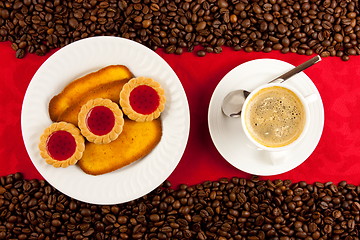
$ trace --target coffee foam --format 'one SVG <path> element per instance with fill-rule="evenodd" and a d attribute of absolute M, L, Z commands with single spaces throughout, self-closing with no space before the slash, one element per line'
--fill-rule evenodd
<path fill-rule="evenodd" d="M 288 145 L 297 139 L 301 134 L 305 125 L 305 109 L 299 97 L 294 93 L 286 88 L 275 86 L 265 88 L 256 93 L 250 100 L 246 108 L 245 123 L 250 135 L 259 143 L 267 147 L 280 147 Z"/>

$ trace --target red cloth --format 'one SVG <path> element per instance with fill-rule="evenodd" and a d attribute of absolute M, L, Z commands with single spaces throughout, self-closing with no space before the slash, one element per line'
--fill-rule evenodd
<path fill-rule="evenodd" d="M 324 182 L 331 181 L 335 183 L 345 180 L 353 184 L 360 184 L 360 82 L 360 57 L 351 57 L 350 61 L 344 62 L 335 57 L 330 57 L 304 71 L 312 79 L 321 94 L 325 110 L 325 124 L 323 134 L 319 144 L 313 153 L 305 162 L 295 169 L 283 174 L 269 177 L 262 177 L 262 179 L 289 179 L 293 181 L 304 181 L 311 183 L 317 181 Z M 165 54 L 161 49 L 156 52 L 165 59 L 174 70 L 183 84 L 189 101 L 191 121 L 190 134 L 186 150 L 178 166 L 168 179 L 175 185 L 182 183 L 195 184 L 208 180 L 216 180 L 222 177 L 250 177 L 250 175 L 238 170 L 232 166 L 218 153 L 211 140 L 208 129 L 207 118 L 208 105 L 213 91 L 218 83 L 226 73 L 238 65 L 247 61 L 260 58 L 270 58 L 279 59 L 297 65 L 311 57 L 294 54 L 282 54 L 276 51 L 269 53 L 246 53 L 242 51 L 236 52 L 230 49 L 226 49 L 220 54 L 209 54 L 202 58 L 198 57 L 193 53 L 185 53 L 179 56 Z M 22 101 L 27 87 L 36 71 L 40 66 L 55 50 L 43 57 L 29 54 L 23 59 L 16 59 L 9 42 L 0 43 L 0 79 L 1 83 L 0 92 L 0 175 L 5 175 L 19 171 L 24 173 L 25 178 L 42 178 L 33 165 L 28 156 L 22 140 L 20 121 Z"/>

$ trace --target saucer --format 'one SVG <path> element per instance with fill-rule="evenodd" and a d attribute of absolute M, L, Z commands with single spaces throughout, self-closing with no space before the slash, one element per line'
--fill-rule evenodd
<path fill-rule="evenodd" d="M 250 91 L 261 85 L 266 83 L 292 69 L 294 66 L 288 63 L 278 60 L 272 59 L 257 59 L 242 64 L 236 67 L 224 76 L 215 89 L 210 101 L 208 113 L 208 122 L 210 134 L 213 142 L 220 154 L 232 165 L 238 169 L 251 174 L 263 176 L 277 175 L 291 170 L 297 167 L 307 159 L 315 149 L 321 137 L 324 125 L 324 109 L 321 97 L 316 87 L 309 77 L 302 71 L 282 84 L 295 88 L 304 96 L 308 96 L 312 95 L 312 101 L 309 103 L 310 127 L 302 140 L 293 147 L 287 150 L 278 152 L 270 152 L 257 149 L 257 147 L 247 139 L 241 124 L 241 118 L 231 118 L 227 117 L 222 113 L 221 106 L 224 97 L 231 91 L 238 89 L 244 89 Z"/>

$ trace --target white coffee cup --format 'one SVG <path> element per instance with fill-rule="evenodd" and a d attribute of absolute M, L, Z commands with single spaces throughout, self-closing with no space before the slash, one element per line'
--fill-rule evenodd
<path fill-rule="evenodd" d="M 259 150 L 263 150 L 273 152 L 283 151 L 291 148 L 298 144 L 303 138 L 306 134 L 308 130 L 309 126 L 309 118 L 310 120 L 309 111 L 309 102 L 313 101 L 312 95 L 305 97 L 295 89 L 283 83 L 272 83 L 270 84 L 262 85 L 251 92 L 251 93 L 246 99 L 242 108 L 241 117 L 242 126 L 246 136 L 257 148 Z M 300 101 L 303 107 L 303 111 L 302 112 L 305 118 L 302 129 L 301 133 L 297 137 L 297 138 L 288 144 L 281 146 L 277 146 L 275 147 L 271 146 L 267 146 L 261 143 L 254 138 L 247 127 L 246 120 L 248 116 L 250 110 L 249 106 L 250 102 L 254 100 L 253 97 L 261 91 L 265 91 L 269 88 L 273 88 L 276 87 L 281 87 L 286 89 L 293 93 Z"/>

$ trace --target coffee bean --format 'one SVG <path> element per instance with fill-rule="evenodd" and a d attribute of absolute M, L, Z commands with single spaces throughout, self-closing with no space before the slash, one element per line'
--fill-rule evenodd
<path fill-rule="evenodd" d="M 176 51 L 176 47 L 177 46 L 171 45 L 165 49 L 165 52 L 169 54 L 174 53 Z"/>
<path fill-rule="evenodd" d="M 329 57 L 330 55 L 331 54 L 327 51 L 322 51 L 324 52 L 321 52 L 320 56 L 323 57 Z M 343 60 L 344 60 L 344 59 L 343 58 Z"/>
<path fill-rule="evenodd" d="M 176 49 L 175 54 L 180 55 L 183 53 L 183 49 L 180 47 Z"/>
<path fill-rule="evenodd" d="M 16 52 L 16 58 L 19 58 L 20 59 L 24 57 L 25 56 L 25 52 L 24 49 L 18 49 Z"/>
<path fill-rule="evenodd" d="M 80 214 L 84 217 L 92 216 L 91 215 L 91 210 L 87 208 L 82 208 L 84 209 L 80 209 Z M 50 198 L 52 196 L 51 194 Z"/>
<path fill-rule="evenodd" d="M 77 28 L 79 24 L 77 19 L 75 18 L 70 18 L 69 21 L 69 26 L 75 29 Z"/>
<path fill-rule="evenodd" d="M 350 48 L 346 50 L 346 53 L 349 55 L 357 55 L 357 51 L 353 48 Z"/>
<path fill-rule="evenodd" d="M 206 55 L 206 51 L 202 50 L 198 50 L 200 51 L 197 51 L 197 56 L 202 57 L 204 57 Z"/>
<path fill-rule="evenodd" d="M 324 29 L 331 29 L 332 28 L 332 24 L 328 21 L 323 21 L 321 25 Z"/>
<path fill-rule="evenodd" d="M 339 33 L 336 33 L 334 37 L 334 40 L 338 42 L 342 42 L 343 40 L 343 35 Z"/>
<path fill-rule="evenodd" d="M 264 15 L 264 19 L 269 22 L 271 22 L 273 19 L 273 15 L 272 15 L 269 13 L 265 13 Z"/>
<path fill-rule="evenodd" d="M 105 216 L 105 220 L 110 223 L 113 224 L 116 222 L 116 217 L 112 214 L 106 214 Z"/>
<path fill-rule="evenodd" d="M 338 239 L 332 236 L 358 236 L 358 230 L 355 225 L 360 219 L 360 206 L 358 202 L 359 187 L 343 181 L 337 186 L 331 183 L 320 183 L 308 184 L 303 181 L 296 183 L 278 180 L 270 181 L 264 181 L 254 178 L 248 180 L 235 178 L 231 179 L 224 178 L 214 182 L 209 181 L 193 186 L 182 184 L 177 189 L 173 189 L 161 187 L 143 197 L 124 204 L 110 206 L 85 204 L 69 198 L 59 192 L 44 181 L 25 180 L 19 175 L 10 175 L 1 179 L 1 189 L 5 189 L 0 196 L 1 219 L 3 223 L 0 227 L 1 238 L 11 239 L 42 239 L 43 235 L 61 239 L 67 236 L 71 236 L 75 239 L 85 238 L 98 239 L 112 239 L 108 234 L 126 239 L 142 239 L 151 237 L 162 239 L 169 239 L 169 237 L 209 239 L 226 239 L 230 238 L 237 239 L 240 235 L 248 239 L 259 239 L 276 238 L 280 233 L 281 239 L 290 239 L 294 238 L 303 239 L 321 239 Z M 21 209 L 16 204 L 20 200 L 28 206 Z M 60 205 L 69 206 L 59 208 Z M 302 214 L 306 212 L 306 217 Z"/>
<path fill-rule="evenodd" d="M 287 31 L 287 27 L 283 24 L 279 24 L 277 27 L 280 34 L 283 34 Z"/>
<path fill-rule="evenodd" d="M 251 23 L 252 22 L 248 19 L 244 19 L 241 24 L 242 26 L 242 27 L 246 28 L 250 27 Z"/>
<path fill-rule="evenodd" d="M 0 10 L 0 16 L 4 19 L 5 19 L 9 18 L 10 14 L 8 10 L 3 8 Z"/>
<path fill-rule="evenodd" d="M 202 21 L 197 24 L 195 29 L 197 30 L 195 31 L 199 31 L 205 29 L 206 25 L 206 22 L 204 21 Z"/>
<path fill-rule="evenodd" d="M 238 19 L 237 15 L 233 14 L 231 16 L 230 14 L 230 19 L 229 19 L 231 23 L 235 23 L 239 20 Z"/>
<path fill-rule="evenodd" d="M 218 2 L 217 2 L 219 7 L 222 8 L 227 8 L 228 6 L 228 4 L 226 0 L 218 0 Z"/>
<path fill-rule="evenodd" d="M 61 226 L 61 222 L 58 220 L 52 220 L 51 224 L 53 225 L 51 226 L 57 227 Z"/>
<path fill-rule="evenodd" d="M 353 202 L 352 204 L 352 208 L 356 211 L 358 211 L 356 212 L 360 211 L 360 203 L 358 202 Z"/>
<path fill-rule="evenodd" d="M 99 2 L 93 1 L 88 2 L 80 0 L 71 4 L 64 3 L 58 0 L 54 2 L 24 0 L 20 1 L 5 0 L 4 7 L 0 5 L 0 41 L 11 41 L 17 57 L 22 58 L 28 52 L 43 56 L 51 49 L 62 47 L 76 40 L 97 35 L 116 35 L 135 40 L 155 50 L 160 46 L 168 53 L 182 54 L 184 48 L 191 52 L 196 45 L 202 45 L 205 52 L 219 52 L 219 48 L 214 51 L 217 46 L 227 45 L 237 51 L 243 49 L 247 52 L 279 50 L 283 53 L 294 52 L 301 54 L 311 55 L 315 52 L 324 56 L 338 56 L 345 60 L 351 55 L 359 55 L 360 51 L 357 45 L 360 38 L 360 30 L 357 24 L 358 11 L 354 3 L 335 5 L 331 2 L 320 8 L 315 7 L 319 4 L 305 2 L 301 4 L 289 0 L 252 3 L 248 1 L 208 0 L 202 0 L 193 3 L 178 1 L 169 1 L 165 6 L 158 0 L 143 2 L 136 0 L 129 3 L 125 1 L 114 2 L 107 0 Z M 294 46 L 298 40 L 302 46 Z M 338 45 L 334 44 L 332 40 L 337 41 Z M 297 11 L 302 11 L 300 16 Z M 205 55 L 200 51 L 200 56 Z M 22 30 L 26 26 L 26 32 Z"/>
<path fill-rule="evenodd" d="M 145 29 L 150 27 L 152 23 L 152 21 L 147 19 L 143 21 L 142 22 L 142 27 L 145 28 Z"/>
<path fill-rule="evenodd" d="M 6 191 L 6 189 L 4 187 L 0 186 L 0 193 L 1 195 L 5 193 Z"/>
<path fill-rule="evenodd" d="M 89 228 L 88 230 L 83 233 L 83 236 L 88 237 L 92 235 L 95 231 L 93 228 Z"/>

